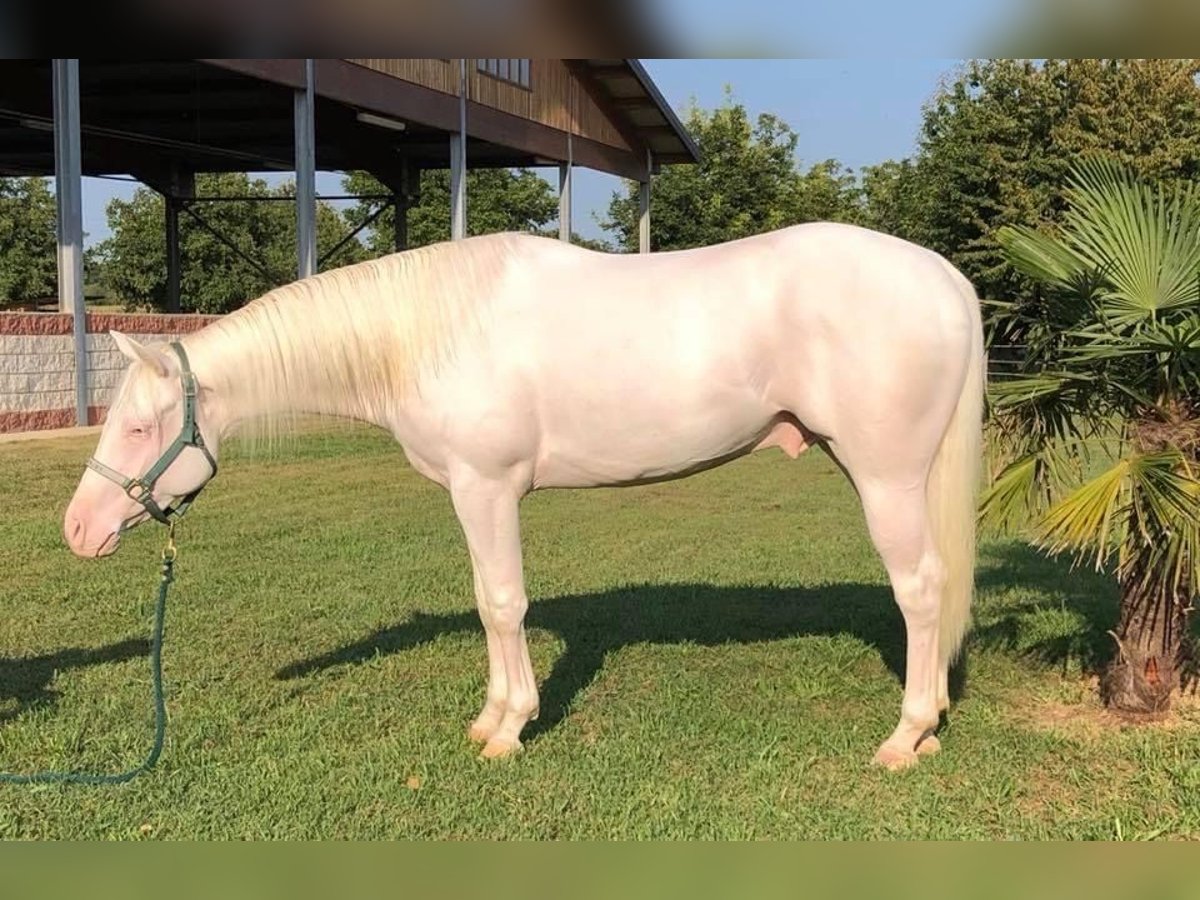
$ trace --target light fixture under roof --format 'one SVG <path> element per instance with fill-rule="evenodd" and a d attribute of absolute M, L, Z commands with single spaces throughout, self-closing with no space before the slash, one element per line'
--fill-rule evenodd
<path fill-rule="evenodd" d="M 366 112 L 358 112 L 356 118 L 359 122 L 396 131 L 405 131 L 407 127 L 406 123 L 400 120 L 395 119 Z"/>

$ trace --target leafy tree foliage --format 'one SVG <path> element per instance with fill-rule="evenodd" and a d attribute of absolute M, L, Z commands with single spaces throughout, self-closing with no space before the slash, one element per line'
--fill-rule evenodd
<path fill-rule="evenodd" d="M 558 200 L 553 186 L 531 169 L 469 169 L 467 177 L 468 214 L 467 219 L 468 235 L 507 231 L 524 231 L 545 233 L 557 218 Z M 417 247 L 450 239 L 450 179 L 448 170 L 423 170 L 421 175 L 419 201 L 408 211 L 408 247 Z M 394 211 L 388 208 L 368 229 L 365 242 L 373 256 L 393 251 Z M 387 192 L 383 185 L 367 172 L 351 172 L 342 181 L 347 193 L 367 195 Z M 355 226 L 362 224 L 379 205 L 379 201 L 362 201 L 347 211 L 347 218 Z"/>
<path fill-rule="evenodd" d="M 925 243 L 927 238 L 926 228 L 928 192 L 924 190 L 916 165 L 910 158 L 898 161 L 891 160 L 862 168 L 860 181 L 862 216 L 861 225 L 919 243 Z"/>
<path fill-rule="evenodd" d="M 46 181 L 40 178 L 0 178 L 0 308 L 38 300 L 55 295 L 57 279 L 56 236 L 55 226 L 56 216 L 55 200 Z"/>
<path fill-rule="evenodd" d="M 245 200 L 196 204 L 196 213 L 223 237 L 219 238 L 186 213 L 180 214 L 181 308 L 185 311 L 225 313 L 281 284 L 295 279 L 296 235 L 294 204 L 283 202 Z M 106 287 L 128 307 L 162 309 L 166 304 L 166 247 L 164 225 L 164 201 L 158 193 L 143 187 L 129 201 L 113 200 L 106 209 L 111 236 L 99 244 L 94 255 Z M 264 181 L 237 173 L 198 175 L 197 196 L 259 197 L 264 198 L 294 196 L 294 186 L 287 184 L 271 190 Z M 317 204 L 317 255 L 322 256 L 350 232 L 344 218 L 326 203 Z M 358 261 L 366 255 L 360 243 L 351 240 L 323 267 L 330 268 Z M 230 243 L 259 264 L 250 263 L 225 242 Z"/>
<path fill-rule="evenodd" d="M 795 157 L 797 135 L 781 118 L 764 112 L 752 122 L 744 106 L 727 94 L 723 105 L 709 112 L 693 105 L 685 116 L 685 125 L 699 147 L 703 158 L 698 166 L 667 166 L 654 178 L 652 190 L 651 242 L 656 251 L 701 246 L 731 240 L 805 221 L 824 220 L 856 221 L 860 218 L 859 193 L 853 175 L 834 160 L 821 161 L 806 171 L 798 170 Z M 614 194 L 602 227 L 614 235 L 619 246 L 630 252 L 638 247 L 638 184 L 629 181 L 621 193 Z"/>
<path fill-rule="evenodd" d="M 1152 180 L 1184 181 L 1200 177 L 1200 89 L 1196 82 L 1200 59 L 1050 59 L 1043 61 L 998 59 L 972 61 L 926 106 L 918 153 L 909 170 L 888 169 L 890 187 L 899 189 L 899 219 L 886 220 L 899 231 L 945 254 L 971 278 L 984 298 L 1010 299 L 1029 285 L 1001 250 L 996 236 L 1003 226 L 1029 226 L 1058 221 L 1066 209 L 1065 189 L 1070 168 L 1085 156 L 1102 152 Z"/>

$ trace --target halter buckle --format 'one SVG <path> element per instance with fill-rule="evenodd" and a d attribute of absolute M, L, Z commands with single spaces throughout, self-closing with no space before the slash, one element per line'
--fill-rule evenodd
<path fill-rule="evenodd" d="M 152 496 L 152 488 L 140 479 L 132 479 L 126 488 L 126 494 L 132 499 L 140 504 L 145 505 L 146 500 Z"/>

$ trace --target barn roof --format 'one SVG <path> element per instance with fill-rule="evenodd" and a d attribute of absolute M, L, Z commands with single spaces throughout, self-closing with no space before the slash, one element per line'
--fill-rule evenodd
<path fill-rule="evenodd" d="M 293 96 L 304 80 L 303 59 L 90 60 L 80 61 L 82 173 L 89 175 L 130 173 L 143 180 L 160 181 L 171 171 L 290 171 L 293 167 Z M 337 59 L 316 60 L 316 166 L 323 170 L 367 169 L 388 180 L 402 155 L 419 166 L 440 167 L 447 165 L 446 132 L 457 127 L 456 99 Z M 631 146 L 649 148 L 654 165 L 696 162 L 698 149 L 639 62 L 634 59 L 587 59 L 566 61 Z M 50 175 L 55 171 L 49 59 L 0 60 L 0 175 Z M 566 158 L 555 139 L 562 134 L 535 123 L 500 118 L 482 109 L 471 125 L 471 167 L 535 165 Z M 576 142 L 575 163 L 632 178 L 644 177 L 646 161 L 634 153 Z M 409 127 L 403 138 L 362 121 L 363 109 L 404 117 Z"/>

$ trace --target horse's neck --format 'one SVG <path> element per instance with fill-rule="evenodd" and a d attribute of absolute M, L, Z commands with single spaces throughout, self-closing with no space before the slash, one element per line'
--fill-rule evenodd
<path fill-rule="evenodd" d="M 383 373 L 369 371 L 378 356 L 363 350 L 381 338 L 378 332 L 387 323 L 358 320 L 349 322 L 324 314 L 307 303 L 277 304 L 264 315 L 264 310 L 242 309 L 183 341 L 200 386 L 211 389 L 219 429 L 224 432 L 247 420 L 285 418 L 299 414 L 317 414 L 358 419 L 383 425 L 392 396 Z M 310 316 L 304 339 L 280 340 L 263 325 L 270 317 Z M 378 331 L 364 338 L 362 331 L 374 324 Z"/>
<path fill-rule="evenodd" d="M 386 425 L 424 377 L 432 377 L 456 353 L 469 351 L 487 330 L 488 305 L 479 300 L 492 295 L 511 265 L 517 242 L 503 235 L 410 251 L 342 269 L 280 288 L 184 340 L 201 385 L 211 387 L 231 424 L 239 419 L 310 412 L 351 417 Z"/>

